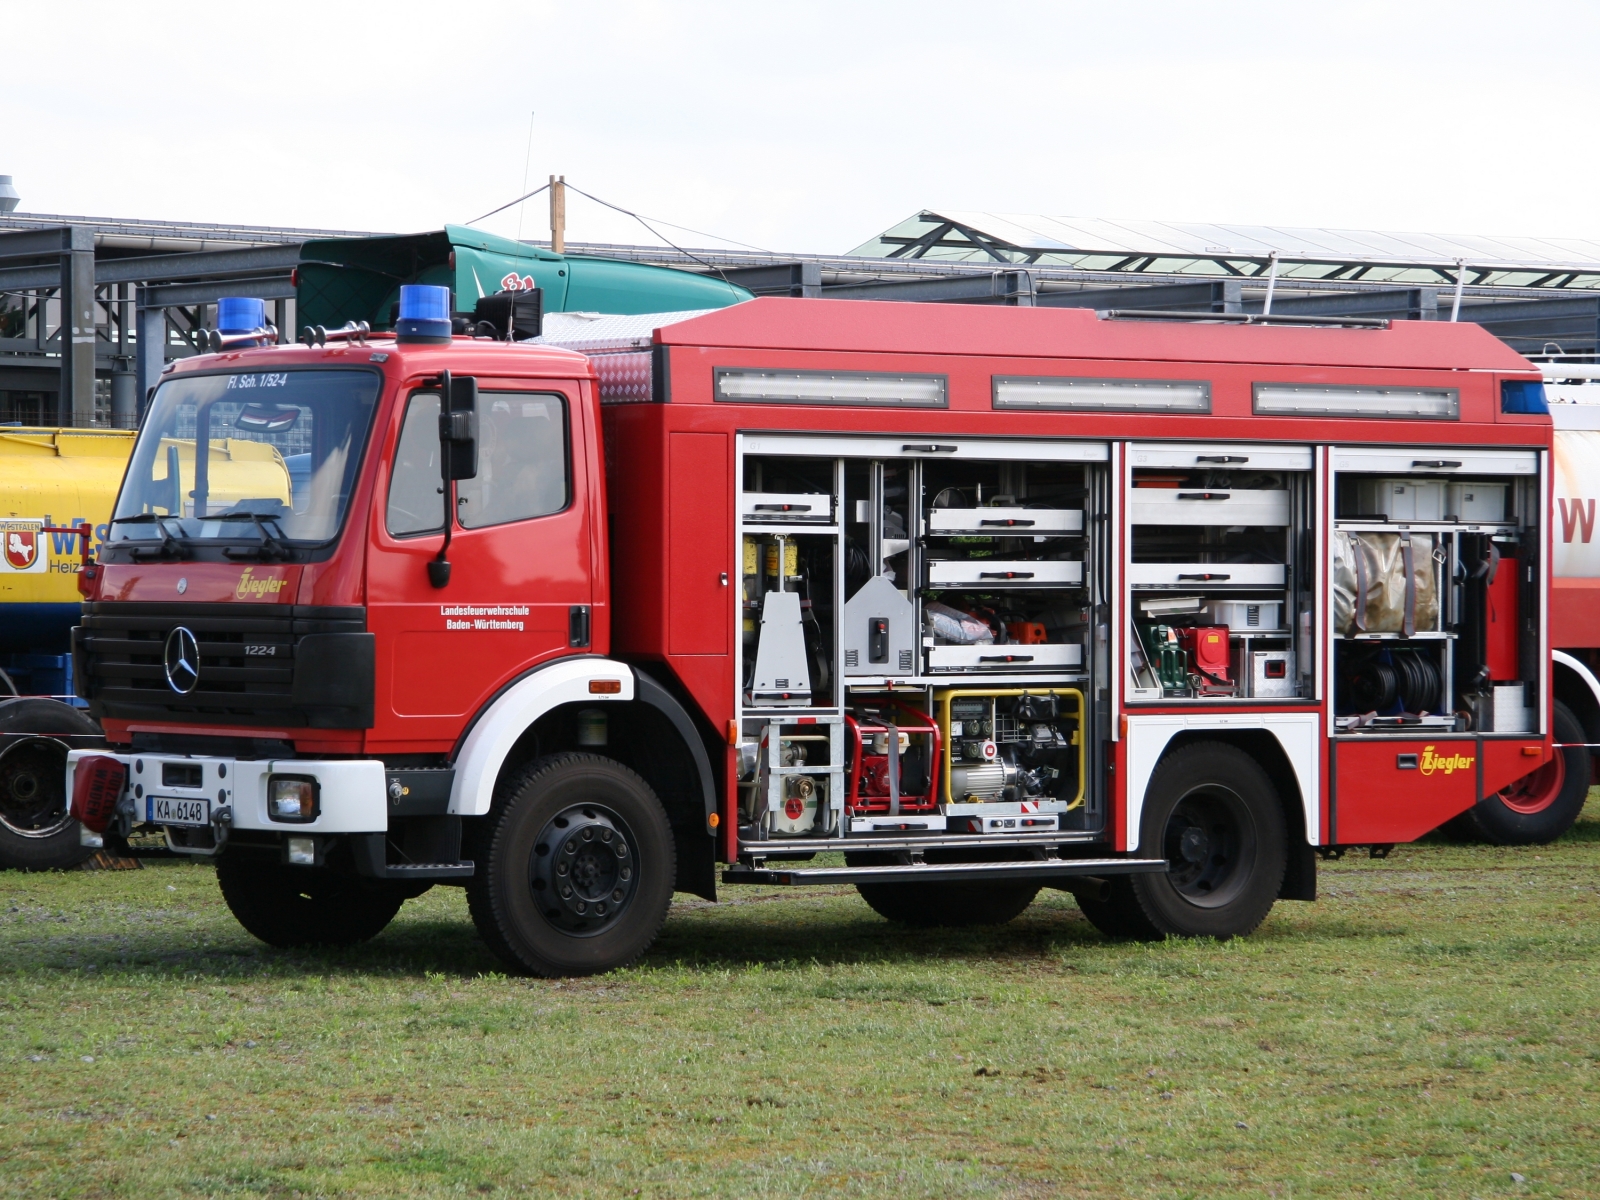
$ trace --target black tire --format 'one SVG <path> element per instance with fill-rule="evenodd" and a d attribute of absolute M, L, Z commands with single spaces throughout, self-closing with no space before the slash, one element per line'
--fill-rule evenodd
<path fill-rule="evenodd" d="M 1570 830 L 1586 804 L 1590 775 L 1590 752 L 1576 745 L 1555 751 L 1552 760 L 1528 776 L 1500 792 L 1483 798 L 1451 825 L 1454 830 L 1499 845 L 1547 844 Z M 1555 742 L 1582 744 L 1589 740 L 1580 721 L 1569 708 L 1557 700 L 1554 705 L 1552 722 Z"/>
<path fill-rule="evenodd" d="M 240 924 L 255 937 L 277 948 L 348 947 L 372 939 L 390 923 L 406 898 L 403 889 L 324 868 L 292 866 L 270 859 L 238 854 L 226 854 L 217 860 L 217 877 L 224 899 Z"/>
<path fill-rule="evenodd" d="M 79 865 L 94 853 L 93 848 L 80 845 L 80 826 L 68 814 L 65 775 L 68 747 L 63 737 L 99 734 L 98 726 L 82 711 L 53 699 L 25 698 L 0 702 L 0 868 L 32 870 L 64 869 Z"/>
<path fill-rule="evenodd" d="M 1130 876 L 1115 876 L 1108 879 L 1105 898 L 1093 898 L 1080 894 L 1074 896 L 1086 919 L 1107 937 L 1118 940 L 1159 941 L 1166 935 L 1145 914 L 1133 894 Z"/>
<path fill-rule="evenodd" d="M 863 900 L 878 914 L 891 922 L 921 928 L 1003 925 L 1014 919 L 1030 906 L 1040 889 L 1040 884 L 1014 881 L 928 883 L 862 883 L 855 885 Z"/>
<path fill-rule="evenodd" d="M 1153 939 L 1168 936 L 1231 938 L 1248 934 L 1258 927 L 1277 899 L 1287 866 L 1287 834 L 1280 798 L 1262 767 L 1245 752 L 1221 742 L 1201 742 L 1182 747 L 1164 757 L 1151 777 L 1141 824 L 1141 853 L 1168 859 L 1168 873 L 1135 875 L 1114 882 L 1104 908 L 1094 902 L 1083 909 L 1097 927 L 1117 929 L 1113 936 Z"/>
<path fill-rule="evenodd" d="M 590 754 L 566 753 L 539 759 L 500 784 L 491 812 L 470 829 L 467 854 L 478 866 L 467 887 L 470 914 L 486 944 L 514 971 L 549 977 L 589 975 L 613 970 L 633 962 L 653 943 L 667 916 L 676 880 L 676 847 L 665 811 L 648 784 L 637 774 L 613 760 Z"/>

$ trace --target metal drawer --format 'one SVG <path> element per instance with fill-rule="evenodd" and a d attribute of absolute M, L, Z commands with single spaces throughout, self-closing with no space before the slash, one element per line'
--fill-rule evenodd
<path fill-rule="evenodd" d="M 1281 588 L 1285 582 L 1285 567 L 1281 564 L 1181 563 L 1134 563 L 1127 566 L 1129 582 L 1133 587 L 1189 587 L 1223 585 L 1230 587 Z"/>
<path fill-rule="evenodd" d="M 1286 526 L 1289 522 L 1289 493 L 1285 490 L 1230 490 L 1186 488 L 1177 489 L 1159 488 L 1133 488 L 1128 491 L 1129 522 L 1134 525 L 1223 526 Z"/>
<path fill-rule="evenodd" d="M 1135 468 L 1154 468 L 1276 470 L 1311 470 L 1313 452 L 1305 446 L 1261 445 L 1242 443 L 1218 444 L 1168 443 L 1132 443 L 1128 449 L 1128 461 Z"/>
<path fill-rule="evenodd" d="M 828 494 L 806 494 L 750 493 L 746 492 L 739 495 L 739 515 L 746 524 L 806 523 L 829 524 L 832 520 L 832 496 Z"/>
<path fill-rule="evenodd" d="M 1042 534 L 1081 533 L 1084 526 L 1082 509 L 1048 509 L 1009 507 L 971 509 L 937 508 L 930 511 L 928 517 L 928 533 L 933 534 L 975 533 L 980 534 Z"/>
<path fill-rule="evenodd" d="M 1082 561 L 981 560 L 929 560 L 927 564 L 928 586 L 980 585 L 988 587 L 1019 586 L 1079 586 L 1084 578 Z"/>
<path fill-rule="evenodd" d="M 1077 643 L 1051 643 L 1029 645 L 1023 644 L 926 647 L 924 651 L 928 671 L 1020 671 L 1077 668 L 1083 664 L 1083 647 Z"/>

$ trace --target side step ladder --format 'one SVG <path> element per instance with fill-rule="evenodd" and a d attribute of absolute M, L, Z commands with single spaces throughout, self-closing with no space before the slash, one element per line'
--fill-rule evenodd
<path fill-rule="evenodd" d="M 772 868 L 738 865 L 725 870 L 722 877 L 724 884 L 752 884 L 774 886 L 831 885 L 863 883 L 987 881 L 992 880 L 1036 880 L 1047 886 L 1056 880 L 1092 879 L 1113 875 L 1167 872 L 1169 863 L 1164 859 L 1116 857 L 1087 859 L 1050 859 L 1010 862 L 926 864 L 920 862 L 852 867 L 848 866 L 813 868 Z"/>

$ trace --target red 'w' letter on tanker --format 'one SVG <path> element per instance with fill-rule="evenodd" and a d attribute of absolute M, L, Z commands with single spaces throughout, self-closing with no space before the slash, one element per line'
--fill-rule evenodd
<path fill-rule="evenodd" d="M 1560 510 L 1564 543 L 1571 543 L 1575 529 L 1579 533 L 1584 544 L 1590 543 L 1594 531 L 1595 511 L 1595 499 L 1579 500 L 1575 499 L 1570 502 L 1564 498 L 1559 498 L 1558 502 Z"/>

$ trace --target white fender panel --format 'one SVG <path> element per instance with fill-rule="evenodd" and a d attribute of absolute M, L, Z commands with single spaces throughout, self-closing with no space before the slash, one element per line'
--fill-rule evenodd
<path fill-rule="evenodd" d="M 485 815 L 490 809 L 494 788 L 505 759 L 520 736 L 544 714 L 561 705 L 571 703 L 599 704 L 632 701 L 635 697 L 635 679 L 629 666 L 603 658 L 585 657 L 558 661 L 534 672 L 511 687 L 490 705 L 471 729 L 457 758 L 448 812 L 465 816 Z M 600 693 L 590 692 L 590 681 L 620 681 L 620 691 Z"/>
<path fill-rule="evenodd" d="M 1558 650 L 1552 652 L 1552 659 L 1554 663 L 1571 671 L 1588 687 L 1598 703 L 1600 703 L 1600 682 L 1585 664 L 1567 653 Z"/>
<path fill-rule="evenodd" d="M 1130 852 L 1143 849 L 1139 844 L 1142 815 L 1151 776 L 1173 736 L 1192 730 L 1238 730 L 1263 729 L 1272 734 L 1280 744 L 1297 778 L 1302 799 L 1307 840 L 1312 845 L 1320 844 L 1320 777 L 1319 756 L 1321 715 L 1316 713 L 1293 713 L 1271 714 L 1256 713 L 1232 715 L 1128 715 L 1127 720 L 1127 824 Z"/>

